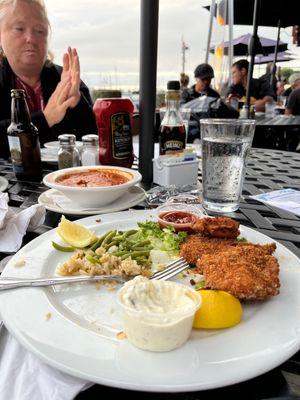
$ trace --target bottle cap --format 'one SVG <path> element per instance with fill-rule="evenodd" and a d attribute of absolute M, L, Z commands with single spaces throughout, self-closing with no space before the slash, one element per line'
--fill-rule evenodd
<path fill-rule="evenodd" d="M 59 142 L 61 144 L 67 144 L 74 145 L 76 140 L 76 136 L 72 134 L 63 134 L 58 136 Z"/>
<path fill-rule="evenodd" d="M 180 82 L 178 81 L 168 81 L 167 86 L 167 90 L 180 90 Z"/>
<path fill-rule="evenodd" d="M 90 135 L 86 135 L 82 136 L 82 142 L 86 144 L 97 145 L 98 145 L 99 139 L 98 135 L 92 134 L 88 134 Z"/>
<path fill-rule="evenodd" d="M 11 97 L 20 97 L 25 96 L 25 90 L 21 89 L 11 89 Z"/>

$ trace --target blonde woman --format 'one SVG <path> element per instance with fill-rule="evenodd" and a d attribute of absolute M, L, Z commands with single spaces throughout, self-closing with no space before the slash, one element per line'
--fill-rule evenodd
<path fill-rule="evenodd" d="M 0 97 L 1 101 L 0 112 L 0 157 L 9 158 L 9 151 L 6 134 L 7 127 L 10 123 L 10 106 L 11 102 L 10 91 L 14 88 L 25 90 L 28 104 L 33 123 L 37 126 L 42 144 L 50 140 L 56 140 L 59 134 L 68 132 L 78 134 L 87 133 L 96 133 L 97 129 L 92 109 L 92 101 L 88 89 L 84 83 L 80 81 L 80 70 L 79 59 L 76 49 L 68 48 L 63 58 L 63 67 L 53 64 L 48 55 L 48 39 L 50 26 L 43 0 L 0 0 Z"/>

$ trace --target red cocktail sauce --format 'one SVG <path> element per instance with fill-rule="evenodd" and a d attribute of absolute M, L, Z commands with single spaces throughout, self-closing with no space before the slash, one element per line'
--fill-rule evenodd
<path fill-rule="evenodd" d="M 191 231 L 192 229 L 192 225 L 199 217 L 196 215 L 189 212 L 183 211 L 168 211 L 163 213 L 159 214 L 159 223 L 160 227 L 173 226 L 174 226 L 175 230 L 178 231 Z"/>

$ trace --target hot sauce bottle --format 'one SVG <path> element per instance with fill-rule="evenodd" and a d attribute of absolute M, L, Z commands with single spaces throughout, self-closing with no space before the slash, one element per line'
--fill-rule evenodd
<path fill-rule="evenodd" d="M 133 162 L 132 129 L 134 104 L 129 99 L 115 98 L 108 98 L 106 99 L 97 99 L 93 108 L 95 115 L 98 129 L 99 139 L 99 157 L 101 165 L 115 165 L 130 168 Z"/>

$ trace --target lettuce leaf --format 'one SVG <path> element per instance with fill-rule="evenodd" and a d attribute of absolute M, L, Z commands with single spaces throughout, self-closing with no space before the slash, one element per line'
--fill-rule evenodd
<path fill-rule="evenodd" d="M 183 231 L 176 233 L 174 227 L 167 227 L 162 230 L 157 222 L 149 221 L 144 222 L 139 222 L 138 225 L 140 229 L 137 234 L 138 238 L 142 240 L 150 240 L 152 245 L 154 249 L 177 253 L 179 250 L 180 245 L 185 239 L 187 235 L 187 232 Z"/>

